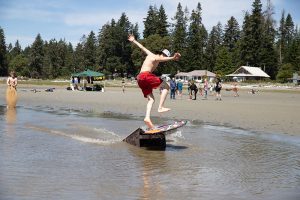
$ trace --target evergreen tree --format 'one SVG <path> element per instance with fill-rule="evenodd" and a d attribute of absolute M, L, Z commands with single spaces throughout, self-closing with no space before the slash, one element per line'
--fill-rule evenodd
<path fill-rule="evenodd" d="M 18 55 L 22 53 L 22 49 L 20 45 L 18 39 L 15 44 L 15 45 L 10 52 L 10 55 L 13 57 Z"/>
<path fill-rule="evenodd" d="M 285 21 L 284 27 L 286 35 L 285 36 L 285 48 L 283 52 L 283 63 L 291 63 L 293 59 L 293 58 L 290 57 L 291 53 L 290 54 L 291 50 L 290 48 L 294 48 L 296 47 L 292 47 L 293 42 L 295 38 L 295 33 L 294 24 L 292 18 L 290 14 L 288 14 Z"/>
<path fill-rule="evenodd" d="M 68 71 L 63 71 L 62 73 L 63 75 L 67 75 L 71 73 L 70 72 L 74 73 L 75 72 L 74 68 L 75 64 L 74 59 L 74 51 L 73 46 L 69 41 L 69 43 L 66 48 L 65 66 L 65 69 Z"/>
<path fill-rule="evenodd" d="M 286 62 L 291 64 L 293 72 L 300 72 L 300 35 L 299 30 L 296 29 L 295 34 L 293 35 L 295 35 L 291 42 L 287 51 Z"/>
<path fill-rule="evenodd" d="M 169 25 L 167 21 L 167 19 L 168 19 L 166 14 L 165 11 L 164 7 L 161 5 L 158 12 L 158 18 L 156 30 L 156 34 L 160 35 L 162 37 L 168 36 L 169 35 L 168 30 Z"/>
<path fill-rule="evenodd" d="M 232 16 L 228 21 L 226 25 L 225 24 L 224 37 L 223 43 L 224 41 L 224 46 L 227 47 L 230 52 L 233 52 L 236 47 L 237 47 L 237 43 L 240 38 L 240 32 L 239 25 L 236 19 Z"/>
<path fill-rule="evenodd" d="M 150 5 L 147 15 L 147 16 L 144 22 L 144 26 L 143 37 L 146 38 L 151 35 L 153 35 L 157 33 L 157 25 L 159 20 L 158 17 L 158 11 L 156 7 L 157 6 L 154 6 Z"/>
<path fill-rule="evenodd" d="M 8 65 L 6 57 L 7 52 L 6 48 L 5 39 L 4 31 L 0 26 L 0 76 L 4 76 L 8 74 Z"/>
<path fill-rule="evenodd" d="M 177 11 L 174 18 L 172 19 L 175 21 L 173 27 L 174 25 L 174 29 L 172 35 L 172 42 L 173 40 L 172 46 L 172 50 L 175 52 L 180 52 L 182 56 L 180 60 L 175 63 L 174 64 L 175 68 L 176 71 L 184 69 L 183 65 L 184 66 L 186 62 L 186 56 L 187 38 L 187 28 L 188 16 L 188 12 L 187 7 L 184 12 L 180 3 L 178 3 L 177 10 Z"/>
<path fill-rule="evenodd" d="M 8 49 L 7 56 L 6 56 L 8 64 L 8 70 L 11 71 L 13 70 L 16 71 L 14 66 L 12 70 L 12 68 L 10 63 L 14 60 L 14 58 L 21 54 L 22 53 L 22 49 L 20 45 L 18 40 L 17 40 L 14 47 L 10 44 L 9 45 L 7 49 Z"/>
<path fill-rule="evenodd" d="M 187 55 L 187 59 L 189 62 L 187 63 L 188 68 L 184 70 L 188 71 L 196 69 L 206 69 L 205 62 L 204 51 L 206 44 L 207 36 L 207 32 L 203 24 L 202 23 L 201 10 L 201 5 L 202 4 L 198 3 L 196 10 L 192 10 L 191 16 L 190 19 L 191 23 L 190 23 L 187 41 L 188 41 Z"/>
<path fill-rule="evenodd" d="M 292 18 L 290 14 L 288 14 L 285 21 L 285 25 L 286 41 L 287 46 L 288 48 L 291 43 L 294 37 L 295 30 L 294 29 L 294 23 Z"/>
<path fill-rule="evenodd" d="M 125 72 L 127 76 L 130 74 L 134 74 L 135 72 L 132 68 L 133 63 L 132 65 L 131 55 L 132 53 L 131 45 L 127 40 L 129 32 L 130 34 L 131 29 L 135 35 L 138 31 L 138 28 L 137 23 L 135 30 L 131 28 L 134 26 L 129 22 L 128 17 L 123 13 L 118 21 L 117 25 L 120 30 L 118 37 L 119 43 L 121 45 L 119 50 L 117 56 L 120 57 L 121 66 L 119 67 L 119 71 L 121 74 L 123 78 Z"/>
<path fill-rule="evenodd" d="M 279 82 L 283 83 L 288 81 L 288 78 L 291 78 L 293 73 L 293 66 L 289 63 L 285 63 L 287 64 L 283 64 L 280 69 L 276 77 L 276 78 Z"/>
<path fill-rule="evenodd" d="M 35 78 L 40 78 L 42 74 L 43 63 L 44 55 L 43 47 L 44 43 L 42 39 L 40 34 L 38 34 L 34 41 L 32 45 L 30 54 L 29 63 L 30 77 Z"/>
<path fill-rule="evenodd" d="M 99 46 L 98 50 L 100 62 L 102 66 L 105 66 L 106 73 L 113 74 L 116 72 L 123 74 L 127 69 L 129 65 L 130 53 L 130 47 L 127 42 L 127 39 L 129 31 L 132 26 L 129 22 L 125 14 L 123 14 L 117 23 L 113 19 L 110 24 L 104 25 L 98 35 L 99 41 Z"/>
<path fill-rule="evenodd" d="M 252 13 L 250 16 L 246 13 L 244 21 L 243 28 L 242 39 L 240 49 L 241 47 L 241 63 L 244 65 L 248 65 L 257 67 L 261 67 L 263 65 L 262 61 L 263 31 L 263 25 L 262 5 L 260 0 L 254 0 L 253 4 L 252 5 Z"/>
<path fill-rule="evenodd" d="M 214 71 L 215 63 L 216 65 L 216 60 L 219 48 L 221 46 L 222 42 L 222 27 L 220 23 L 218 23 L 218 25 L 213 27 L 209 35 L 209 37 L 206 50 L 207 68 L 209 71 Z"/>
<path fill-rule="evenodd" d="M 23 54 L 18 54 L 10 60 L 9 65 L 9 69 L 10 71 L 14 71 L 16 72 L 18 76 L 30 76 L 30 72 L 27 66 L 29 65 L 29 61 L 27 57 Z"/>
<path fill-rule="evenodd" d="M 82 43 L 78 43 L 76 46 L 74 53 L 74 67 L 73 72 L 79 72 L 85 70 L 84 54 L 84 50 L 83 45 Z"/>
<path fill-rule="evenodd" d="M 96 70 L 96 37 L 93 31 L 91 31 L 87 38 L 85 43 L 84 44 L 83 48 L 84 56 L 84 62 L 85 68 L 88 68 L 92 70 Z"/>
<path fill-rule="evenodd" d="M 232 64 L 232 58 L 230 53 L 226 47 L 222 46 L 218 49 L 218 50 L 216 58 L 214 72 L 221 77 L 222 77 L 235 71 L 235 67 Z"/>
<path fill-rule="evenodd" d="M 261 58 L 262 45 L 263 25 L 262 6 L 261 1 L 259 0 L 254 0 L 254 3 L 252 4 L 253 8 L 252 10 L 252 14 L 250 18 L 251 22 L 251 26 L 252 32 L 251 30 L 252 46 L 251 51 L 250 51 L 252 56 L 251 56 L 249 61 L 250 65 L 258 67 L 262 67 Z"/>
<path fill-rule="evenodd" d="M 278 29 L 278 41 L 277 45 L 278 43 L 279 55 L 279 64 L 282 64 L 284 52 L 285 52 L 286 42 L 286 37 L 285 20 L 285 12 L 283 9 L 280 22 L 280 25 Z"/>
<path fill-rule="evenodd" d="M 272 5 L 271 4 L 270 0 L 268 0 L 267 8 L 264 12 L 264 18 L 263 31 L 262 38 L 261 63 L 264 71 L 268 74 L 274 79 L 277 72 L 278 64 L 277 56 L 278 58 L 278 56 L 274 45 L 276 33 L 275 28 L 275 21 L 272 16 L 274 13 L 274 9 Z"/>

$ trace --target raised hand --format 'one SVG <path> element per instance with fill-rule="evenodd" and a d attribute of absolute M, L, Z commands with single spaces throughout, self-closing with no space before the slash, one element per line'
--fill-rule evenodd
<path fill-rule="evenodd" d="M 180 59 L 181 55 L 181 54 L 177 52 L 177 53 L 174 54 L 174 60 L 178 61 Z"/>
<path fill-rule="evenodd" d="M 128 37 L 128 40 L 131 42 L 133 42 L 135 39 L 134 35 L 130 34 Z"/>

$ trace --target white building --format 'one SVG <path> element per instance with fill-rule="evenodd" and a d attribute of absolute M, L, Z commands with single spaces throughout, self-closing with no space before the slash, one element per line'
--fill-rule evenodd
<path fill-rule="evenodd" d="M 230 77 L 237 81 L 254 80 L 260 80 L 266 78 L 270 78 L 270 76 L 264 72 L 261 68 L 257 67 L 242 66 L 239 68 L 234 72 L 231 74 L 225 76 Z"/>
<path fill-rule="evenodd" d="M 216 76 L 217 75 L 209 71 L 205 70 L 193 70 L 195 71 L 187 72 L 180 72 L 175 75 L 175 79 L 178 81 L 179 80 L 184 80 L 182 81 L 186 82 L 190 80 L 195 80 L 197 82 L 203 82 L 203 77 L 207 77 L 208 79 L 208 81 L 212 81 Z"/>

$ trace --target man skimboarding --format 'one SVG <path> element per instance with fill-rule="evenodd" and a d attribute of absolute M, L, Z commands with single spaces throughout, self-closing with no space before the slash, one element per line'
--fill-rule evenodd
<path fill-rule="evenodd" d="M 155 54 L 150 51 L 137 41 L 133 35 L 129 35 L 128 38 L 129 41 L 135 44 L 147 55 L 144 61 L 139 74 L 137 77 L 137 82 L 143 93 L 144 97 L 148 99 L 146 110 L 146 114 L 144 120 L 145 124 L 147 125 L 149 129 L 153 129 L 154 126 L 150 118 L 152 107 L 155 100 L 153 93 L 153 89 L 158 88 L 158 87 L 162 88 L 159 105 L 158 110 L 159 113 L 166 112 L 171 109 L 164 107 L 164 103 L 170 87 L 166 82 L 152 73 L 158 66 L 159 62 L 165 62 L 173 60 L 179 60 L 181 56 L 180 53 L 176 53 L 172 56 L 170 56 L 170 52 L 166 49 L 162 50 L 159 54 Z"/>

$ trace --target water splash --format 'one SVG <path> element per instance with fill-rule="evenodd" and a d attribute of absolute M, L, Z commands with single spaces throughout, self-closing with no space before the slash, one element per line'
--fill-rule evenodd
<path fill-rule="evenodd" d="M 120 142 L 122 141 L 121 137 L 115 133 L 112 132 L 105 129 L 102 129 L 94 128 L 95 132 L 86 134 L 86 132 L 80 132 L 80 131 L 74 134 L 74 130 L 73 133 L 69 133 L 69 131 L 55 130 L 48 128 L 45 127 L 28 124 L 27 123 L 26 127 L 40 132 L 45 132 L 51 134 L 57 135 L 70 138 L 79 141 L 86 143 L 97 144 L 104 145 L 108 145 Z"/>

